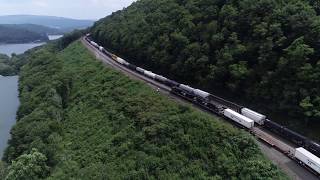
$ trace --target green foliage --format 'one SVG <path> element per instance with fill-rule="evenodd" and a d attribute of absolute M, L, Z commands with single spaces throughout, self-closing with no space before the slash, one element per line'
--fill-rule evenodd
<path fill-rule="evenodd" d="M 8 56 L 4 54 L 0 54 L 0 75 L 7 76 L 14 75 L 15 73 L 15 71 L 13 67 L 11 66 L 11 62 L 9 57 Z"/>
<path fill-rule="evenodd" d="M 280 1 L 274 0 L 232 0 L 228 1 L 214 0 L 140 0 L 123 10 L 115 13 L 97 22 L 91 31 L 95 40 L 109 49 L 138 65 L 148 68 L 153 71 L 216 94 L 235 99 L 248 106 L 268 114 L 280 112 L 285 112 L 284 116 L 297 121 L 309 120 L 311 126 L 319 121 L 319 113 L 320 82 L 319 84 L 320 33 L 319 1 L 287 0 Z M 314 106 L 306 108 L 299 105 L 309 97 Z"/>
<path fill-rule="evenodd" d="M 5 178 L 7 175 L 7 168 L 6 164 L 2 161 L 0 161 L 0 179 L 3 179 L 1 180 L 5 179 Z"/>
<path fill-rule="evenodd" d="M 8 170 L 8 175 L 6 176 L 6 180 L 34 180 L 41 179 L 47 176 L 48 171 L 48 167 L 46 163 L 47 158 L 41 153 L 39 153 L 36 149 L 32 149 L 31 153 L 22 155 L 19 157 L 14 161 L 12 163 Z"/>
<path fill-rule="evenodd" d="M 47 34 L 48 33 L 52 32 L 53 30 L 49 28 L 36 25 L 0 25 L 0 43 L 28 43 L 38 41 L 47 41 L 49 40 Z"/>
<path fill-rule="evenodd" d="M 19 119 L 12 131 L 12 136 L 5 157 L 6 162 L 14 161 L 10 168 L 16 167 L 21 157 L 26 157 L 33 148 L 37 148 L 47 159 L 45 164 L 41 161 L 42 167 L 50 166 L 50 174 L 46 179 L 190 179 L 287 179 L 277 168 L 264 158 L 250 135 L 188 106 L 182 106 L 155 91 L 143 83 L 129 78 L 116 71 L 107 68 L 95 59 L 78 41 L 59 53 L 54 53 L 44 48 L 30 54 L 30 60 L 22 69 L 20 77 L 20 88 L 21 106 L 19 110 Z M 42 178 L 47 175 L 45 167 Z"/>
<path fill-rule="evenodd" d="M 183 179 L 189 178 L 200 179 L 255 179 L 287 179 L 284 175 L 273 165 L 263 157 L 252 137 L 243 131 L 234 128 L 188 106 L 182 106 L 161 95 L 141 82 L 132 80 L 118 72 L 107 68 L 95 59 L 78 41 L 59 53 L 53 53 L 51 48 L 47 46 L 30 54 L 30 59 L 20 73 L 20 89 L 21 104 L 18 115 L 19 120 L 11 132 L 12 136 L 4 158 L 10 165 L 8 179 L 15 177 L 58 179 Z M 37 155 L 32 151 L 33 147 L 38 149 Z"/>

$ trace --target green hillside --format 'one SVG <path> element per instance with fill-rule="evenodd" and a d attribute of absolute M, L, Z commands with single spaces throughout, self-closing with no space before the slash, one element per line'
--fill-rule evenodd
<path fill-rule="evenodd" d="M 96 23 L 92 30 L 94 39 L 116 53 L 136 64 L 148 68 L 157 73 L 171 77 L 177 80 L 225 97 L 272 116 L 270 118 L 276 121 L 281 119 L 283 123 L 310 135 L 314 132 L 313 137 L 320 140 L 319 128 L 320 110 L 320 22 L 318 1 L 292 0 L 232 0 L 228 1 L 214 0 L 140 0 L 123 10 L 114 13 Z M 313 127 L 314 131 L 310 131 Z"/>
<path fill-rule="evenodd" d="M 21 104 L 18 114 L 18 121 L 11 131 L 12 137 L 3 160 L 9 163 L 9 167 L 0 162 L 0 178 L 19 179 L 85 179 L 218 179 L 287 179 L 277 168 L 264 158 L 250 135 L 188 106 L 183 106 L 158 93 L 140 81 L 132 80 L 120 73 L 106 67 L 94 57 L 77 41 L 61 52 L 57 52 L 52 44 L 31 53 L 28 57 L 28 63 L 21 69 L 19 90 Z"/>
<path fill-rule="evenodd" d="M 0 44 L 9 43 L 23 43 L 40 42 L 47 41 L 49 40 L 47 34 L 55 34 L 59 32 L 54 29 L 49 28 L 42 26 L 28 24 L 20 25 L 9 25 L 5 24 L 7 25 L 0 25 Z"/>
<path fill-rule="evenodd" d="M 4 26 L 10 28 L 14 28 L 23 29 L 40 34 L 56 35 L 60 35 L 64 33 L 58 29 L 54 28 L 52 28 L 45 26 L 33 24 L 1 24 L 0 26 Z"/>

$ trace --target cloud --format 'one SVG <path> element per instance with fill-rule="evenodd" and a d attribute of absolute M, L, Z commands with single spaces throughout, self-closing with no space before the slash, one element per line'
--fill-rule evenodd
<path fill-rule="evenodd" d="M 24 14 L 45 15 L 59 16 L 75 18 L 80 19 L 98 19 L 106 16 L 110 14 L 115 11 L 119 10 L 130 5 L 130 4 L 136 0 L 0 0 L 0 15 Z"/>
<path fill-rule="evenodd" d="M 47 2 L 43 0 L 35 0 L 30 3 L 34 4 L 36 6 L 44 8 L 44 7 L 48 7 L 49 6 L 48 2 Z"/>

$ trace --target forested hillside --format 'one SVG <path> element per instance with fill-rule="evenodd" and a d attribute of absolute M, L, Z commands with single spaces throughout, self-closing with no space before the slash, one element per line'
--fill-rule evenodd
<path fill-rule="evenodd" d="M 14 69 L 10 64 L 10 57 L 4 54 L 0 54 L 0 75 L 4 76 L 8 76 L 13 75 L 15 74 L 15 70 Z"/>
<path fill-rule="evenodd" d="M 24 29 L 29 31 L 34 32 L 41 34 L 56 35 L 60 35 L 64 33 L 60 30 L 55 28 L 52 28 L 45 26 L 33 24 L 1 24 L 0 26 L 2 26 L 14 28 Z"/>
<path fill-rule="evenodd" d="M 310 128 L 320 124 L 320 35 L 319 1 L 297 0 L 232 0 L 228 1 L 216 0 L 140 0 L 123 10 L 112 14 L 96 23 L 92 30 L 94 39 L 112 51 L 138 65 L 180 81 L 236 101 L 274 117 L 281 116 L 283 123 L 293 126 L 299 123 L 300 131 L 307 132 Z M 315 138 L 320 139 L 319 130 Z M 302 128 L 302 124 L 307 126 Z"/>
<path fill-rule="evenodd" d="M 28 24 L 30 25 L 0 25 L 0 44 L 9 43 L 28 43 L 38 41 L 47 41 L 49 40 L 47 34 L 51 34 L 52 32 L 56 32 L 52 29 L 41 26 L 36 25 L 32 25 Z"/>
<path fill-rule="evenodd" d="M 18 122 L 11 131 L 12 137 L 4 157 L 7 165 L 0 163 L 0 178 L 15 179 L 183 179 L 287 179 L 278 169 L 262 156 L 252 137 L 246 133 L 194 109 L 188 106 L 179 105 L 170 99 L 159 94 L 144 83 L 132 80 L 118 72 L 107 68 L 98 61 L 77 41 L 59 53 L 54 45 L 49 45 L 30 54 L 26 65 L 21 69 L 19 90 L 21 104 L 18 114 Z"/>

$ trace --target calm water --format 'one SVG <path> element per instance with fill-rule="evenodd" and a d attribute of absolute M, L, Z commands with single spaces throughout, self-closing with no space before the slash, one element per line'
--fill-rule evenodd
<path fill-rule="evenodd" d="M 44 44 L 45 43 L 29 43 L 25 44 L 0 44 L 0 53 L 3 54 L 8 54 L 6 55 L 11 56 L 12 53 L 21 54 L 30 49 Z"/>
<path fill-rule="evenodd" d="M 21 54 L 30 49 L 44 44 L 46 43 L 28 43 L 24 44 L 0 44 L 0 53 L 3 54 L 8 54 L 6 55 L 11 56 L 12 53 Z M 49 40 L 55 40 L 60 38 L 64 35 L 50 35 L 48 36 Z"/>
<path fill-rule="evenodd" d="M 13 125 L 15 124 L 16 120 L 16 112 L 18 108 L 19 104 L 18 91 L 18 76 L 5 77 L 1 76 L 0 77 L 0 158 L 1 158 L 5 149 L 7 145 L 7 142 L 10 137 L 10 131 Z"/>

